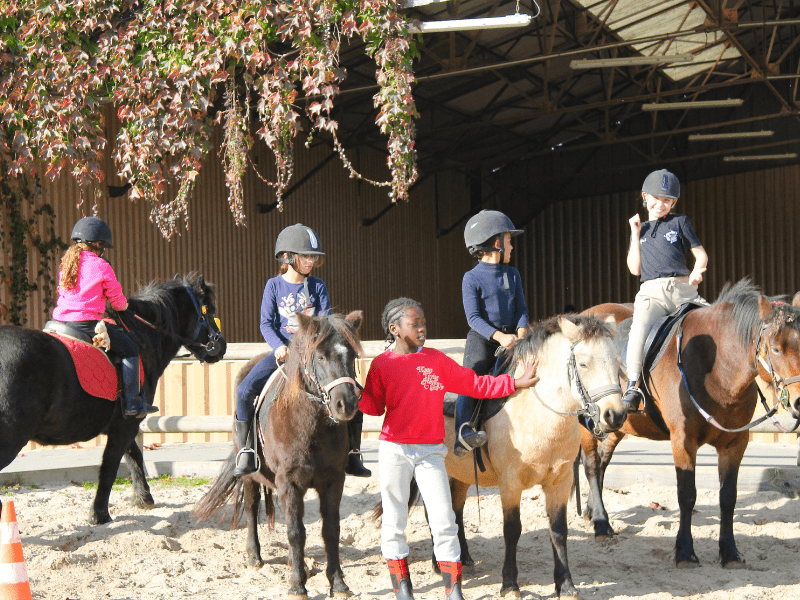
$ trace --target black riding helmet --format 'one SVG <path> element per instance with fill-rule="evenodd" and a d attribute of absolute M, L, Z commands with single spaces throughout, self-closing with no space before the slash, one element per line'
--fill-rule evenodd
<path fill-rule="evenodd" d="M 78 220 L 74 226 L 71 236 L 72 241 L 87 243 L 101 242 L 104 248 L 114 248 L 112 241 L 112 234 L 109 225 L 100 218 L 91 216 L 93 217 L 85 217 Z"/>
<path fill-rule="evenodd" d="M 284 258 L 280 255 L 286 253 L 304 255 L 311 255 L 326 256 L 322 250 L 319 238 L 315 231 L 304 225 L 298 223 L 283 229 L 278 236 L 275 245 L 275 256 L 278 261 L 292 264 L 292 257 Z"/>
<path fill-rule="evenodd" d="M 467 221 L 464 233 L 465 244 L 468 250 L 472 255 L 476 252 L 492 252 L 498 250 L 487 242 L 497 234 L 510 233 L 512 237 L 522 234 L 524 230 L 517 230 L 510 219 L 502 212 L 491 210 L 482 210 Z"/>
<path fill-rule="evenodd" d="M 680 195 L 680 184 L 678 178 L 672 173 L 664 168 L 650 173 L 646 178 L 642 187 L 642 191 L 653 196 L 677 200 Z M 645 207 L 647 202 L 644 202 Z"/>

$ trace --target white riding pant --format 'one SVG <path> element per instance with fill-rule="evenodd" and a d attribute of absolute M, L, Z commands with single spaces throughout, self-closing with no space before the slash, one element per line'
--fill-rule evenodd
<path fill-rule="evenodd" d="M 636 373 L 641 375 L 643 364 L 643 358 L 644 345 L 648 334 L 654 323 L 660 318 L 668 315 L 675 311 L 680 305 L 698 298 L 697 285 L 690 285 L 688 276 L 668 277 L 649 280 L 642 283 L 640 289 L 635 298 L 633 318 L 628 341 L 626 357 L 626 365 L 628 373 Z"/>
<path fill-rule="evenodd" d="M 404 444 L 381 440 L 379 447 L 379 466 L 381 495 L 383 511 L 382 524 L 382 554 L 386 559 L 395 560 L 407 557 L 409 552 L 405 531 L 407 523 L 411 480 L 415 477 L 426 508 L 434 545 L 434 554 L 437 561 L 460 562 L 460 547 L 452 504 L 448 477 L 444 461 L 447 451 L 445 444 Z"/>

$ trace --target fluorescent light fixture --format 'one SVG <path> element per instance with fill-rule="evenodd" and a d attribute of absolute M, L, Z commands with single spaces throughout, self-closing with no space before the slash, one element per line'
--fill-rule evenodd
<path fill-rule="evenodd" d="M 569 67 L 574 70 L 583 69 L 591 69 L 596 68 L 652 65 L 688 62 L 692 62 L 695 57 L 691 54 L 677 54 L 673 55 L 643 56 L 609 58 L 572 60 Z"/>
<path fill-rule="evenodd" d="M 784 74 L 780 75 L 768 75 L 765 79 L 772 80 L 777 80 L 796 79 L 800 78 L 800 74 Z"/>
<path fill-rule="evenodd" d="M 449 0 L 406 0 L 405 4 L 405 8 L 409 8 L 427 5 L 430 4 L 444 2 Z"/>
<path fill-rule="evenodd" d="M 507 15 L 509 16 L 439 21 L 421 22 L 418 27 L 413 26 L 409 26 L 408 33 L 427 33 L 491 29 L 498 28 L 520 27 L 529 26 L 532 16 L 523 14 Z"/>
<path fill-rule="evenodd" d="M 722 28 L 735 27 L 741 28 L 750 27 L 773 26 L 794 25 L 800 24 L 800 19 L 788 19 L 784 20 L 776 20 L 754 21 L 741 22 L 728 24 L 723 24 Z"/>
<path fill-rule="evenodd" d="M 722 160 L 726 162 L 751 161 L 756 160 L 773 160 L 792 159 L 797 158 L 798 154 L 796 153 L 786 153 L 784 154 L 762 155 L 744 156 L 746 155 L 738 156 L 725 156 Z"/>
<path fill-rule="evenodd" d="M 717 108 L 742 106 L 744 99 L 727 99 L 725 100 L 716 100 L 694 101 L 663 103 L 646 103 L 642 105 L 642 110 L 648 111 L 665 110 L 679 110 L 699 108 Z"/>
<path fill-rule="evenodd" d="M 743 132 L 717 133 L 709 134 L 693 134 L 688 136 L 688 141 L 701 141 L 724 140 L 748 138 L 767 137 L 774 135 L 774 131 L 768 130 L 761 130 L 763 131 Z"/>

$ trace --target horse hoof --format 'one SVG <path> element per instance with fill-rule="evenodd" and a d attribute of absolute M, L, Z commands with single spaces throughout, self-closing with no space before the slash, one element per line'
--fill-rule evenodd
<path fill-rule="evenodd" d="M 680 561 L 675 564 L 678 569 L 691 568 L 697 568 L 700 566 L 699 561 L 687 560 L 683 560 L 685 561 Z"/>
<path fill-rule="evenodd" d="M 504 598 L 521 598 L 521 594 L 519 589 L 511 588 L 501 589 L 500 596 Z"/>
<path fill-rule="evenodd" d="M 722 567 L 726 569 L 747 569 L 748 567 L 745 560 L 740 557 L 735 558 L 737 559 L 733 559 L 723 563 Z"/>
<path fill-rule="evenodd" d="M 474 575 L 475 571 L 475 567 L 474 563 L 462 563 L 462 572 L 463 574 Z"/>
<path fill-rule="evenodd" d="M 349 590 L 344 590 L 346 591 L 330 592 L 329 593 L 329 597 L 338 598 L 348 598 L 352 596 L 354 594 Z"/>

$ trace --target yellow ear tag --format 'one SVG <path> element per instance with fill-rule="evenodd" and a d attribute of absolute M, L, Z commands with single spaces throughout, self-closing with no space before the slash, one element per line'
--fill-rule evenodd
<path fill-rule="evenodd" d="M 221 331 L 221 323 L 220 319 L 215 317 L 214 320 L 218 330 Z"/>
<path fill-rule="evenodd" d="M 201 309 L 203 315 L 207 314 L 207 308 L 204 304 Z"/>

